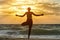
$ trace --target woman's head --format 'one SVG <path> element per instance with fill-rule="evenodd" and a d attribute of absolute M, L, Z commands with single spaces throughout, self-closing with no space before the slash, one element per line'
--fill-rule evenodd
<path fill-rule="evenodd" d="M 28 7 L 27 10 L 30 11 L 31 9 L 32 8 Z"/>

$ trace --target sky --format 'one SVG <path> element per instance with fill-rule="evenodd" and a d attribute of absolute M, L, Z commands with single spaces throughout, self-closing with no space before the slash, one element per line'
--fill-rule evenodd
<path fill-rule="evenodd" d="M 26 16 L 24 17 L 18 17 L 14 15 L 17 14 L 17 13 L 21 15 L 22 15 L 26 12 L 26 8 L 29 6 L 31 7 L 33 12 L 37 13 L 37 14 L 41 12 L 42 13 L 45 15 L 43 16 L 38 16 L 40 17 L 33 16 L 33 23 L 36 24 L 60 24 L 60 0 L 0 0 L 0 24 L 20 24 L 26 21 Z M 35 5 L 26 5 L 24 6 L 25 3 L 23 2 L 26 2 L 26 4 L 33 4 Z M 51 4 L 53 3 L 58 3 L 55 5 Z M 40 3 L 42 4 L 34 4 L 35 3 Z M 36 2 L 36 1 L 37 1 L 38 2 Z M 24 5 L 21 5 L 22 4 Z M 58 6 L 58 4 L 59 4 L 59 5 Z M 15 5 L 16 5 L 16 6 L 15 7 Z M 39 8 L 40 8 L 40 9 L 39 10 Z M 42 11 L 43 11 L 44 12 L 42 12 Z M 51 15 L 52 14 L 54 15 Z M 37 22 L 37 20 L 38 20 L 38 21 Z"/>

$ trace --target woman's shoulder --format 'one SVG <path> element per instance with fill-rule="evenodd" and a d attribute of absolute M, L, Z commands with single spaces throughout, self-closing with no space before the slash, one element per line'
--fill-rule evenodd
<path fill-rule="evenodd" d="M 24 12 L 27 13 L 34 13 L 32 12 Z"/>

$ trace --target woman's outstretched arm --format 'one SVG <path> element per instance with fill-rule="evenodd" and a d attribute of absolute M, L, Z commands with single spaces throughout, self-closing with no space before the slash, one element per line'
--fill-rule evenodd
<path fill-rule="evenodd" d="M 39 15 L 35 14 L 32 12 L 33 15 L 38 16 L 43 16 L 45 14 L 41 14 Z"/>
<path fill-rule="evenodd" d="M 27 14 L 26 13 L 23 15 L 17 15 L 16 13 L 16 16 L 23 17 Z"/>

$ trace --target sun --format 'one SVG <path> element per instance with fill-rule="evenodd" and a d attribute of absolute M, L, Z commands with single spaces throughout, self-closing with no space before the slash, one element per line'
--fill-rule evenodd
<path fill-rule="evenodd" d="M 36 9 L 36 7 L 35 6 L 27 5 L 25 6 L 21 6 L 22 9 L 27 9 L 29 7 L 32 9 Z"/>
<path fill-rule="evenodd" d="M 26 6 L 21 6 L 21 8 L 26 9 L 28 7 Z"/>

